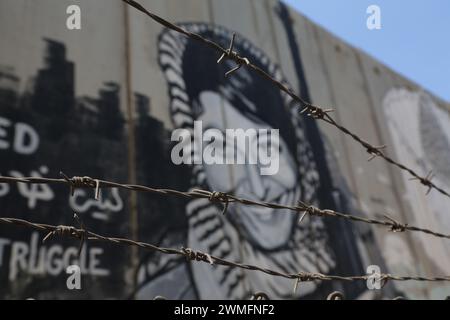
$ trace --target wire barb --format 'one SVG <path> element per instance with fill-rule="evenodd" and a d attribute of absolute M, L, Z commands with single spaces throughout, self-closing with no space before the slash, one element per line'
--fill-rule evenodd
<path fill-rule="evenodd" d="M 421 184 L 427 187 L 428 187 L 428 189 L 426 193 L 426 195 L 429 195 L 433 187 L 432 178 L 433 180 L 434 176 L 433 171 L 430 171 L 427 175 L 426 177 L 415 177 L 408 180 L 416 180 L 420 181 Z"/>
<path fill-rule="evenodd" d="M 298 222 L 299 224 L 302 222 L 306 215 L 313 216 L 323 217 L 323 216 L 327 215 L 327 212 L 311 205 L 309 205 L 301 201 L 298 201 L 298 209 L 299 211 L 303 211 L 303 213 L 300 217 Z"/>
<path fill-rule="evenodd" d="M 334 112 L 334 109 L 325 109 L 325 110 L 317 106 L 314 106 L 310 104 L 306 104 L 308 105 L 299 113 L 303 114 L 305 113 L 309 116 L 315 119 L 322 119 L 322 120 L 326 118 L 328 114 Z"/>
<path fill-rule="evenodd" d="M 226 193 L 220 192 L 212 192 L 209 198 L 210 203 L 211 202 L 222 203 L 224 204 L 222 212 L 222 215 L 225 215 L 229 205 L 229 199 Z"/>
<path fill-rule="evenodd" d="M 233 50 L 236 36 L 236 34 L 234 33 L 231 40 L 229 48 L 225 50 L 222 54 L 220 58 L 218 59 L 217 64 L 219 64 L 226 58 L 230 59 L 235 61 L 237 65 L 236 67 L 227 72 L 226 71 L 225 77 L 229 77 L 232 74 L 237 71 L 244 65 L 250 65 L 250 63 L 249 59 L 244 57 L 240 57 L 237 52 Z"/>
<path fill-rule="evenodd" d="M 402 224 L 385 214 L 386 215 L 382 215 L 391 222 L 391 227 L 390 231 L 395 233 L 400 232 L 404 232 L 407 230 L 408 226 L 408 224 Z"/>
<path fill-rule="evenodd" d="M 220 203 L 224 204 L 222 211 L 222 215 L 225 215 L 228 209 L 230 201 L 230 198 L 227 193 L 214 191 L 213 192 L 197 189 L 193 189 L 191 193 L 193 195 L 200 195 L 206 198 L 212 203 Z"/>
<path fill-rule="evenodd" d="M 56 235 L 63 236 L 73 236 L 77 234 L 75 228 L 68 226 L 60 225 L 58 226 L 57 226 L 51 231 L 43 238 L 42 243 L 44 243 L 52 237 Z"/>
<path fill-rule="evenodd" d="M 207 253 L 204 253 L 199 251 L 195 251 L 189 248 L 182 248 L 182 250 L 186 258 L 191 261 L 200 261 L 207 262 L 211 265 L 215 264 L 214 263 L 214 262 L 211 255 Z"/>
<path fill-rule="evenodd" d="M 73 196 L 76 188 L 95 188 L 95 194 L 94 192 L 95 200 L 99 200 L 101 185 L 100 186 L 101 181 L 97 179 L 93 179 L 87 176 L 81 177 L 73 176 L 75 177 L 70 178 L 65 174 L 61 171 L 60 176 L 69 184 L 70 188 L 70 192 L 71 196 Z"/>
<path fill-rule="evenodd" d="M 77 253 L 77 257 L 79 258 L 81 254 L 88 233 L 83 223 L 75 212 L 73 218 L 76 219 L 80 225 L 81 229 L 77 229 L 71 226 L 60 225 L 55 227 L 47 233 L 47 235 L 43 238 L 42 243 L 46 243 L 50 238 L 56 235 L 66 237 L 74 237 L 80 240 L 80 244 Z"/>
<path fill-rule="evenodd" d="M 386 149 L 387 147 L 386 145 L 383 145 L 379 146 L 368 146 L 367 150 L 366 150 L 371 156 L 368 160 L 369 162 L 373 160 L 373 159 L 377 157 L 381 157 L 383 154 L 382 150 Z"/>
<path fill-rule="evenodd" d="M 301 282 L 310 282 L 318 279 L 322 279 L 323 277 L 324 276 L 318 273 L 302 272 L 298 272 L 300 273 L 296 274 L 294 288 L 293 292 L 295 296 L 297 290 L 300 283 Z"/>

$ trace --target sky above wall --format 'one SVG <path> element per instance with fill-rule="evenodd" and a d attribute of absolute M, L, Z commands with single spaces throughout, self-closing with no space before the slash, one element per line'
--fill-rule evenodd
<path fill-rule="evenodd" d="M 359 48 L 387 65 L 394 70 L 422 86 L 432 93 L 450 102 L 450 1 L 446 0 L 415 1 L 401 0 L 289 0 L 283 0 L 304 15 L 354 46 Z M 369 15 L 365 12 L 370 5 L 378 5 L 381 10 L 381 30 L 369 30 L 365 24 Z"/>

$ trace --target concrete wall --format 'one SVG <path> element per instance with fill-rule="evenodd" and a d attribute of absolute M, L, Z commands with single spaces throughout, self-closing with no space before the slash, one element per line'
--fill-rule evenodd
<path fill-rule="evenodd" d="M 269 84 L 244 69 L 228 80 L 222 76 L 232 66 L 215 64 L 217 54 L 168 31 L 120 1 L 5 0 L 0 3 L 0 174 L 16 176 L 38 175 L 56 177 L 59 172 L 182 190 L 197 188 L 234 192 L 242 196 L 293 204 L 299 199 L 324 207 L 367 217 L 381 218 L 383 214 L 411 224 L 446 232 L 450 227 L 447 210 L 450 200 L 435 192 L 427 196 L 425 188 L 379 158 L 367 163 L 367 152 L 333 127 L 298 116 L 298 108 Z M 368 265 L 380 265 L 381 271 L 402 275 L 446 275 L 450 267 L 450 243 L 420 234 L 394 234 L 383 228 L 319 218 L 305 219 L 301 224 L 288 212 L 259 211 L 232 204 L 224 217 L 220 215 L 222 208 L 202 201 L 133 194 L 114 189 L 102 192 L 101 201 L 94 201 L 91 192 L 78 189 L 72 198 L 65 187 L 0 185 L 1 216 L 22 218 L 52 224 L 74 224 L 72 213 L 76 210 L 90 230 L 103 234 L 134 238 L 164 246 L 196 248 L 228 259 L 256 264 L 292 273 L 305 271 L 347 275 L 364 274 Z M 388 154 L 425 175 L 431 170 L 436 174 L 435 183 L 450 190 L 450 130 L 449 105 L 294 12 L 278 5 L 275 0 L 140 0 L 152 11 L 227 45 L 233 32 L 238 32 L 236 50 L 278 78 L 287 81 L 294 90 L 315 104 L 334 107 L 336 120 L 376 145 L 386 144 Z M 0 296 L 4 298 L 152 298 L 158 294 L 171 298 L 242 298 L 255 291 L 264 291 L 274 298 L 323 298 L 333 290 L 344 290 L 348 298 L 377 297 L 443 298 L 450 293 L 450 285 L 413 282 L 390 283 L 380 291 L 368 291 L 365 283 L 303 283 L 294 295 L 292 282 L 255 273 L 210 266 L 153 253 L 89 242 L 78 261 L 76 254 L 78 243 L 56 239 L 41 244 L 42 235 L 25 230 L 0 225 Z M 216 165 L 175 166 L 171 161 L 172 131 L 178 127 L 192 131 L 194 119 L 219 129 L 255 126 L 278 128 L 284 145 L 279 173 L 268 178 L 253 174 L 251 167 Z M 71 291 L 66 288 L 65 265 L 78 262 L 83 270 L 83 291 Z M 81 6 L 82 30 L 67 31 L 65 9 L 73 3 Z"/>

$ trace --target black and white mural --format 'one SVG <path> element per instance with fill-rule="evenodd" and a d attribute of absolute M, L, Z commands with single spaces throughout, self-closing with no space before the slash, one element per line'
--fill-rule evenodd
<path fill-rule="evenodd" d="M 0 174 L 16 177 L 33 176 L 59 177 L 60 170 L 68 175 L 96 175 L 126 180 L 127 173 L 124 167 L 116 165 L 115 160 L 126 163 L 126 143 L 125 121 L 120 109 L 120 86 L 113 82 L 106 82 L 99 88 L 97 96 L 77 96 L 75 92 L 75 63 L 69 60 L 66 46 L 62 42 L 47 38 L 42 40 L 41 65 L 31 77 L 23 78 L 15 73 L 15 66 L 0 66 Z M 42 244 L 42 234 L 25 229 L 2 226 L 0 228 L 0 298 L 33 298 L 37 299 L 60 297 L 96 297 L 101 292 L 109 292 L 106 297 L 118 297 L 123 286 L 125 265 L 112 265 L 115 258 L 127 259 L 127 252 L 121 248 L 112 256 L 102 244 L 88 243 L 78 258 L 78 244 L 71 241 L 49 241 Z M 93 200 L 91 191 L 78 189 L 71 198 L 66 188 L 60 188 L 53 185 L 0 184 L 0 215 L 58 225 L 66 224 L 75 225 L 72 213 L 76 212 L 85 223 L 100 231 L 125 235 L 126 220 L 123 215 L 127 207 L 127 196 L 116 189 L 104 190 L 98 202 Z M 66 267 L 73 264 L 79 265 L 83 274 L 82 285 L 92 287 L 90 291 L 68 291 L 66 285 Z"/>
<path fill-rule="evenodd" d="M 194 133 L 194 121 L 202 121 L 203 128 L 214 128 L 223 132 L 227 129 L 275 128 L 280 130 L 280 169 L 275 175 L 267 176 L 261 175 L 258 165 L 247 165 L 193 164 L 189 171 L 189 189 L 204 189 L 232 193 L 250 199 L 294 205 L 299 201 L 321 206 L 320 192 L 327 192 L 339 199 L 342 195 L 336 187 L 325 190 L 321 185 L 321 178 L 311 146 L 320 136 L 311 137 L 297 106 L 270 83 L 244 68 L 227 78 L 223 75 L 234 67 L 233 62 L 227 61 L 217 65 L 217 57 L 202 45 L 172 31 L 165 31 L 160 35 L 158 43 L 160 64 L 167 80 L 170 99 L 170 113 L 175 128 L 184 128 Z M 187 232 L 185 245 L 226 259 L 278 269 L 288 273 L 309 272 L 335 273 L 339 268 L 340 261 L 351 258 L 354 262 L 354 272 L 364 272 L 358 260 L 359 252 L 350 246 L 343 251 L 333 244 L 342 233 L 349 235 L 353 233 L 348 225 L 327 225 L 323 218 L 309 217 L 298 223 L 298 217 L 289 211 L 230 204 L 225 215 L 221 215 L 222 207 L 203 199 L 195 199 L 185 203 L 185 214 L 187 221 Z M 164 272 L 168 262 L 156 260 L 142 267 L 140 275 L 141 286 L 137 297 L 146 298 L 162 294 L 170 298 L 235 299 L 244 298 L 257 291 L 270 292 L 273 298 L 323 297 L 331 288 L 328 284 L 304 283 L 295 294 L 293 281 L 268 276 L 263 274 L 201 264 L 189 265 L 184 262 L 174 263 Z M 279 80 L 285 82 L 280 70 L 264 53 L 239 34 L 235 42 L 235 50 Z M 216 41 L 225 47 L 230 43 L 233 32 L 223 27 L 201 23 L 181 24 L 186 29 Z M 160 274 L 156 279 L 146 280 L 145 273 Z M 357 295 L 360 290 L 356 285 L 350 294 Z"/>
<path fill-rule="evenodd" d="M 356 214 L 353 196 L 339 170 L 332 147 L 321 133 L 315 121 L 301 115 L 299 106 L 265 80 L 243 67 L 226 79 L 223 74 L 236 66 L 227 60 L 217 65 L 218 56 L 199 44 L 171 31 L 162 31 L 157 39 L 149 39 L 157 58 L 149 62 L 160 74 L 151 79 L 167 89 L 156 94 L 167 95 L 168 104 L 152 104 L 152 96 L 141 88 L 138 93 L 127 87 L 122 73 L 97 73 L 82 65 L 85 58 L 76 41 L 39 37 L 26 40 L 32 43 L 33 64 L 21 69 L 12 57 L 0 62 L 0 174 L 17 177 L 30 176 L 59 177 L 60 170 L 69 176 L 88 176 L 125 183 L 135 173 L 137 184 L 180 190 L 204 189 L 231 193 L 249 199 L 295 205 L 301 201 L 325 208 Z M 108 236 L 131 237 L 130 212 L 137 209 L 138 218 L 137 229 L 139 240 L 166 247 L 188 247 L 234 261 L 257 265 L 289 273 L 310 272 L 345 275 L 365 274 L 367 264 L 378 264 L 385 270 L 370 228 L 364 229 L 340 220 L 307 216 L 302 222 L 292 212 L 232 204 L 222 216 L 223 206 L 206 201 L 136 193 L 135 203 L 129 193 L 118 189 L 103 190 L 98 202 L 90 190 L 76 190 L 72 197 L 65 186 L 0 184 L 0 215 L 56 225 L 77 225 L 72 215 L 75 211 L 89 230 Z M 323 299 L 334 290 L 342 290 L 348 299 L 360 297 L 368 290 L 364 282 L 302 282 L 294 293 L 294 282 L 260 273 L 209 265 L 139 249 L 136 260 L 129 248 L 88 241 L 78 258 L 78 242 L 57 238 L 42 244 L 43 235 L 29 230 L 0 226 L 0 298 L 26 299 L 84 298 L 119 299 L 127 298 L 150 299 L 159 296 L 175 299 L 243 299 L 258 291 L 267 292 L 272 299 Z M 183 129 L 194 133 L 194 121 L 201 121 L 204 129 L 216 129 L 221 132 L 231 129 L 279 129 L 279 169 L 274 175 L 262 175 L 259 164 L 209 164 L 175 165 L 171 156 L 175 143 L 170 137 L 175 129 Z M 234 49 L 280 81 L 286 82 L 281 69 L 260 49 L 242 35 L 237 35 Z M 286 8 L 281 4 L 277 11 L 285 29 L 299 85 L 295 90 L 306 100 L 310 100 L 299 49 Z M 234 31 L 217 25 L 197 22 L 179 24 L 228 48 Z M 81 265 L 83 290 L 67 290 L 65 268 L 71 264 Z M 124 90 L 131 90 L 133 118 L 127 120 Z M 100 59 L 91 64 L 120 69 L 116 59 Z M 136 151 L 134 164 L 128 161 L 131 147 Z M 171 125 L 156 115 L 169 114 Z M 445 171 L 441 159 L 430 159 Z M 226 141 L 216 141 L 226 149 Z M 113 51 L 107 45 L 102 53 Z M 236 147 L 235 153 L 245 152 Z"/>

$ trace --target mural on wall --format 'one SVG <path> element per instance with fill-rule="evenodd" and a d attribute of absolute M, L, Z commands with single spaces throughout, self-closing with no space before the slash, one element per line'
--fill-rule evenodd
<path fill-rule="evenodd" d="M 160 120 L 151 116 L 153 107 L 151 97 L 134 91 L 135 111 L 134 128 L 137 183 L 156 187 L 186 190 L 198 188 L 228 192 L 250 199 L 294 205 L 300 200 L 317 206 L 356 214 L 351 193 L 339 171 L 332 148 L 321 135 L 313 120 L 300 116 L 298 106 L 269 83 L 243 68 L 228 79 L 223 75 L 234 66 L 232 62 L 216 63 L 218 57 L 202 46 L 170 31 L 164 31 L 157 40 L 160 66 L 167 84 L 173 128 L 166 128 Z M 139 267 L 134 271 L 128 248 L 88 242 L 79 260 L 76 255 L 79 243 L 62 239 L 41 243 L 43 235 L 24 229 L 0 226 L 0 298 L 153 298 L 158 295 L 173 298 L 229 299 L 244 298 L 257 291 L 266 291 L 273 298 L 323 298 L 334 290 L 344 291 L 347 298 L 355 298 L 366 292 L 365 283 L 313 282 L 301 284 L 294 295 L 294 282 L 258 273 L 198 263 L 149 251 L 139 251 Z M 121 106 L 121 96 L 124 85 L 105 79 L 96 96 L 76 92 L 77 63 L 68 59 L 69 53 L 64 43 L 44 38 L 45 48 L 42 65 L 31 78 L 17 75 L 11 66 L 0 66 L 0 174 L 20 177 L 32 175 L 58 177 L 61 170 L 69 176 L 84 175 L 122 182 L 128 181 L 129 130 Z M 307 216 L 299 225 L 298 217 L 290 212 L 230 204 L 226 214 L 221 216 L 222 206 L 200 199 L 169 198 L 146 194 L 137 194 L 139 240 L 167 247 L 188 247 L 210 253 L 226 259 L 264 266 L 290 273 L 304 271 L 345 275 L 364 274 L 367 261 L 363 261 L 361 250 L 367 242 L 375 243 L 368 230 L 363 236 L 346 221 Z M 89 230 L 112 236 L 130 237 L 129 227 L 130 193 L 115 189 L 102 191 L 100 201 L 95 201 L 91 190 L 77 190 L 71 198 L 68 189 L 61 186 L 0 184 L 1 215 L 45 223 L 74 225 L 73 212 L 77 212 Z M 280 129 L 281 146 L 279 173 L 261 177 L 259 165 L 174 165 L 171 158 L 171 129 L 184 128 L 192 132 L 194 120 L 201 120 L 205 129 Z M 267 55 L 242 36 L 237 36 L 235 49 L 279 80 L 285 82 L 282 72 Z M 279 15 L 285 27 L 303 99 L 310 100 L 301 64 L 299 49 L 285 11 L 280 7 Z M 228 46 L 233 32 L 225 28 L 201 23 L 188 23 L 184 27 Z M 83 291 L 67 291 L 65 266 L 81 263 Z"/>
<path fill-rule="evenodd" d="M 383 109 L 393 143 L 393 149 L 399 161 L 411 167 L 417 168 L 419 174 L 426 177 L 430 172 L 434 173 L 433 182 L 445 189 L 450 188 L 450 144 L 450 116 L 448 112 L 439 107 L 427 93 L 419 91 L 411 91 L 405 88 L 392 88 L 385 96 L 383 103 Z M 436 192 L 431 192 L 427 195 L 423 185 L 410 183 L 408 174 L 402 173 L 405 188 L 404 199 L 409 205 L 411 224 L 427 226 L 436 230 L 446 230 L 450 228 L 450 219 L 447 211 L 450 201 Z M 424 254 L 428 255 L 429 259 L 437 268 L 436 272 L 445 273 L 445 266 L 450 266 L 450 247 L 448 243 L 421 235 L 414 236 L 421 243 L 423 248 L 434 248 L 430 250 L 424 250 Z M 394 259 L 397 263 L 393 268 L 404 272 L 413 264 L 412 259 Z M 402 244 L 400 239 L 391 240 L 395 247 L 403 247 L 402 252 L 407 246 L 406 242 Z M 386 243 L 386 248 L 394 246 Z M 440 298 L 438 293 L 435 298 Z"/>
<path fill-rule="evenodd" d="M 117 181 L 128 181 L 127 169 L 128 135 L 123 114 L 120 107 L 120 87 L 116 82 L 107 81 L 99 88 L 97 97 L 83 95 L 75 96 L 75 63 L 67 60 L 66 47 L 63 43 L 45 38 L 44 64 L 33 78 L 21 79 L 10 66 L 0 66 L 0 173 L 14 177 L 37 176 L 59 177 L 60 170 L 69 176 L 82 175 Z M 114 248 L 100 243 L 87 243 L 78 259 L 78 242 L 60 239 L 42 244 L 42 234 L 25 229 L 0 225 L 0 298 L 32 298 L 36 299 L 73 298 L 126 298 L 133 287 L 133 282 L 127 279 L 130 268 L 129 249 L 121 247 Z M 68 188 L 52 185 L 0 184 L 0 199 L 1 215 L 57 225 L 77 225 L 72 215 L 75 211 L 89 229 L 105 234 L 129 237 L 128 218 L 128 193 L 116 189 L 102 190 L 99 201 L 95 200 L 91 190 L 77 189 L 70 198 Z M 163 181 L 168 182 L 167 187 L 182 189 L 182 168 L 174 168 L 170 161 L 163 156 L 168 148 L 169 134 L 159 121 L 149 116 L 150 98 L 135 92 L 136 109 L 138 116 L 135 126 L 139 176 L 148 184 L 163 185 Z M 82 274 L 82 291 L 69 291 L 66 287 L 66 267 L 72 264 L 80 265 Z M 180 207 L 176 199 L 168 203 L 140 198 L 139 206 L 176 214 Z M 146 152 L 149 146 L 162 157 L 155 158 L 152 153 Z M 24 92 L 19 91 L 22 83 L 26 83 Z M 147 217 L 146 222 L 151 221 L 152 217 Z"/>
<path fill-rule="evenodd" d="M 45 38 L 44 64 L 32 79 L 21 79 L 14 71 L 14 67 L 0 67 L 0 160 L 1 174 L 17 177 L 32 176 L 47 176 L 58 177 L 60 170 L 71 176 L 78 174 L 125 179 L 127 175 L 124 169 L 105 159 L 115 158 L 126 163 L 123 150 L 126 144 L 123 115 L 120 111 L 120 86 L 114 83 L 107 83 L 98 90 L 98 97 L 75 97 L 75 64 L 67 59 L 66 47 L 63 43 Z M 66 287 L 66 266 L 78 263 L 84 276 L 82 284 L 93 288 L 91 292 L 82 294 L 87 297 L 96 296 L 100 291 L 109 292 L 112 297 L 119 296 L 123 283 L 123 266 L 111 264 L 112 258 L 118 256 L 126 259 L 125 250 L 119 250 L 114 256 L 108 253 L 102 244 L 88 244 L 77 258 L 78 245 L 72 241 L 42 243 L 42 234 L 19 228 L 0 226 L 0 298 L 51 298 L 77 295 L 77 292 L 69 292 Z M 103 231 L 125 234 L 119 226 L 124 222 L 123 213 L 126 206 L 126 197 L 116 189 L 104 190 L 99 201 L 92 201 L 92 194 L 85 190 L 76 190 L 73 197 L 69 197 L 68 189 L 48 185 L 0 184 L 0 205 L 2 215 L 53 224 L 74 224 L 73 211 L 77 213 L 86 224 Z M 19 92 L 21 81 L 26 83 L 25 92 Z M 108 278 L 116 278 L 115 282 L 108 282 Z"/>
<path fill-rule="evenodd" d="M 175 128 L 184 128 L 194 133 L 194 121 L 201 120 L 204 128 L 216 128 L 223 132 L 227 129 L 270 128 L 280 129 L 280 171 L 272 176 L 262 176 L 257 165 L 221 165 L 193 164 L 190 169 L 189 188 L 230 192 L 240 196 L 260 201 L 271 201 L 292 206 L 300 200 L 320 207 L 321 192 L 335 194 L 339 199 L 339 190 L 330 188 L 326 190 L 320 185 L 321 178 L 310 143 L 321 139 L 320 136 L 311 137 L 297 106 L 271 84 L 243 68 L 228 78 L 224 78 L 224 73 L 234 67 L 232 62 L 216 63 L 217 57 L 207 48 L 171 31 L 164 31 L 159 38 L 159 60 L 167 81 L 170 100 L 170 111 Z M 323 218 L 308 217 L 299 225 L 297 216 L 282 210 L 262 209 L 230 203 L 226 215 L 221 215 L 222 207 L 211 203 L 204 199 L 196 199 L 186 202 L 185 209 L 188 230 L 185 245 L 226 259 L 275 268 L 288 273 L 309 272 L 336 273 L 342 260 L 353 260 L 355 268 L 344 270 L 348 273 L 365 273 L 356 247 L 337 248 L 337 237 L 352 236 L 352 229 L 347 225 L 327 224 Z M 299 297 L 322 298 L 333 288 L 331 283 L 305 283 L 294 295 L 292 281 L 240 270 L 199 264 L 191 266 L 184 261 L 173 261 L 152 259 L 140 269 L 138 298 L 149 298 L 161 294 L 170 298 L 235 299 L 244 298 L 256 291 L 270 292 L 272 298 L 294 298 Z M 237 36 L 234 46 L 238 52 L 281 81 L 285 81 L 278 67 L 260 50 L 242 36 Z M 219 42 L 222 46 L 227 47 L 233 33 L 223 27 L 199 23 L 181 24 L 186 29 Z M 356 296 L 364 290 L 356 285 L 348 291 L 349 296 Z"/>

